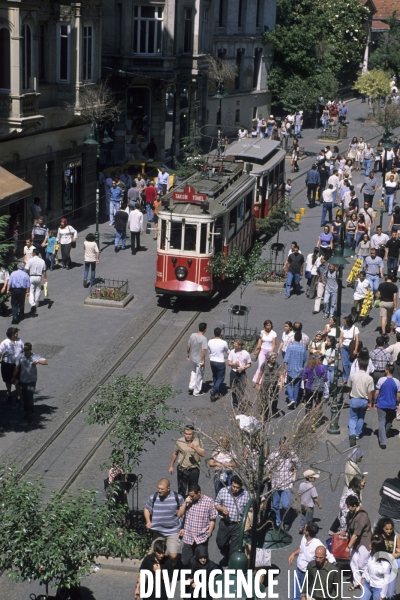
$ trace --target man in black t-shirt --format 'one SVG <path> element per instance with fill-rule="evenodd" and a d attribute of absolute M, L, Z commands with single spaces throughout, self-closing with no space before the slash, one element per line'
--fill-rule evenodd
<path fill-rule="evenodd" d="M 387 478 L 383 483 L 380 491 L 381 501 L 377 518 L 374 527 L 376 523 L 380 518 L 385 517 L 393 519 L 395 532 L 400 537 L 400 470 L 395 478 Z"/>
<path fill-rule="evenodd" d="M 400 240 L 397 236 L 397 231 L 392 231 L 391 237 L 386 244 L 386 248 L 385 259 L 387 262 L 387 273 L 392 272 L 396 274 L 397 273 L 399 257 L 400 249 Z"/>
<path fill-rule="evenodd" d="M 119 241 L 122 241 L 121 249 L 124 250 L 126 246 L 126 227 L 128 220 L 128 214 L 126 211 L 127 206 L 124 201 L 116 212 L 114 216 L 114 225 L 116 230 L 115 243 L 115 252 L 119 252 Z"/>
<path fill-rule="evenodd" d="M 300 292 L 299 286 L 300 278 L 303 274 L 304 257 L 299 251 L 299 247 L 295 244 L 293 252 L 289 255 L 285 264 L 285 268 L 287 277 L 286 282 L 286 293 L 285 298 L 289 300 L 291 289 L 292 282 L 294 279 L 294 290 L 298 295 Z"/>
<path fill-rule="evenodd" d="M 391 324 L 393 312 L 397 310 L 397 305 L 398 287 L 393 282 L 393 275 L 391 271 L 389 271 L 385 282 L 380 283 L 377 291 L 376 298 L 380 300 L 381 331 L 384 335 L 386 332 L 387 323 Z"/>

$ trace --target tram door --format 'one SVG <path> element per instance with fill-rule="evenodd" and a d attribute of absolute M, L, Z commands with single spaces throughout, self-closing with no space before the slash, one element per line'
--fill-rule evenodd
<path fill-rule="evenodd" d="M 81 159 L 76 159 L 64 163 L 63 174 L 63 205 L 64 215 L 68 218 L 78 218 L 81 216 L 82 200 L 82 166 Z"/>

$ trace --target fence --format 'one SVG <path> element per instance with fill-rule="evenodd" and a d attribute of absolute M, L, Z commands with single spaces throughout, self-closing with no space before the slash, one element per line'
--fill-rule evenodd
<path fill-rule="evenodd" d="M 90 298 L 94 298 L 99 299 L 120 301 L 124 299 L 128 294 L 129 289 L 128 280 L 99 279 L 95 284 L 91 286 L 90 293 Z"/>

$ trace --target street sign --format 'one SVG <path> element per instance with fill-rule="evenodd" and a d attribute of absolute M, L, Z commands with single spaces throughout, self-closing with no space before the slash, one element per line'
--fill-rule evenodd
<path fill-rule="evenodd" d="M 186 186 L 183 191 L 174 191 L 172 195 L 173 201 L 177 202 L 201 203 L 207 200 L 207 194 L 197 194 L 195 188 L 191 186 Z"/>

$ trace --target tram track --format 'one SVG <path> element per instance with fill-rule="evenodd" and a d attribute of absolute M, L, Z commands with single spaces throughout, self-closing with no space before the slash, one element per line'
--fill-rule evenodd
<path fill-rule="evenodd" d="M 66 492 L 76 480 L 86 466 L 105 441 L 115 426 L 115 422 L 110 424 L 93 447 L 87 454 L 65 483 L 59 490 L 61 494 Z M 145 383 L 150 383 L 159 370 L 163 365 L 165 361 L 175 349 L 184 336 L 201 314 L 199 310 L 193 316 L 184 328 L 167 349 L 145 379 Z"/>
<path fill-rule="evenodd" d="M 118 361 L 112 365 L 108 371 L 98 380 L 97 385 L 86 394 L 81 401 L 71 412 L 61 424 L 56 429 L 46 441 L 33 455 L 30 459 L 21 469 L 19 473 L 21 477 L 28 473 L 50 446 L 59 438 L 62 433 L 73 420 L 85 407 L 98 390 L 100 386 L 104 384 L 113 374 L 120 365 L 145 338 L 162 317 L 164 316 L 168 309 L 164 308 L 159 313 L 138 337 L 132 343 L 125 351 Z"/>
<path fill-rule="evenodd" d="M 200 315 L 202 311 L 178 311 L 174 313 L 163 308 L 151 322 L 98 381 L 96 385 L 82 400 L 23 467 L 20 471 L 21 476 L 28 475 L 39 476 L 44 480 L 47 497 L 53 491 L 58 491 L 63 494 L 72 486 L 82 471 L 106 440 L 116 424 L 112 423 L 106 428 L 87 424 L 84 411 L 94 397 L 98 389 L 113 376 L 125 374 L 130 375 L 142 370 L 143 365 L 149 369 L 143 376 L 147 384 L 151 381 Z M 170 336 L 174 328 L 178 329 L 175 335 Z M 167 328 L 168 334 L 164 335 Z"/>

